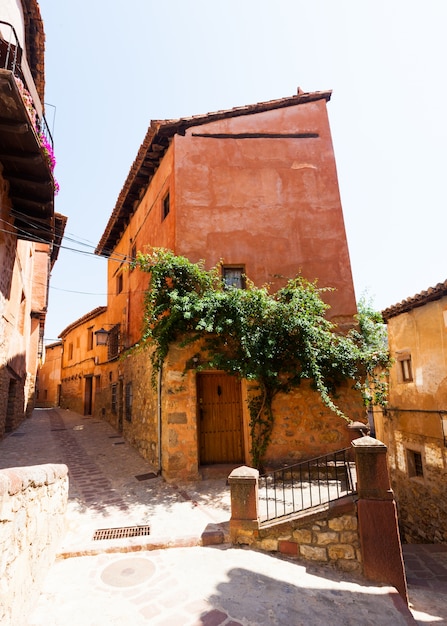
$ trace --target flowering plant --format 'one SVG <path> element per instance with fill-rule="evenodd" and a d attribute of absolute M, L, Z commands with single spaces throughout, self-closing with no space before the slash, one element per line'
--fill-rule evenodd
<path fill-rule="evenodd" d="M 32 125 L 37 135 L 38 139 L 51 171 L 54 180 L 53 189 L 56 196 L 60 189 L 59 183 L 54 177 L 54 170 L 56 165 L 56 161 L 52 145 L 48 140 L 43 131 L 39 128 L 39 124 L 36 110 L 34 106 L 33 100 L 30 94 L 24 85 L 23 81 L 19 78 L 15 76 L 15 80 L 23 101 Z"/>

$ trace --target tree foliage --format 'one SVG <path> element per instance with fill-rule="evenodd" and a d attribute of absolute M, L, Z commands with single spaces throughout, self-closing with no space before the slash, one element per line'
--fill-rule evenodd
<path fill-rule="evenodd" d="M 135 264 L 151 275 L 146 295 L 143 339 L 154 343 L 152 357 L 153 371 L 157 372 L 168 352 L 171 344 L 180 341 L 184 345 L 197 341 L 201 356 L 199 368 L 216 368 L 257 383 L 259 392 L 249 403 L 253 461 L 259 467 L 269 442 L 273 426 L 272 402 L 278 392 L 286 392 L 300 384 L 302 380 L 310 380 L 325 405 L 341 417 L 349 421 L 333 400 L 334 392 L 341 382 L 349 379 L 362 391 L 366 403 L 384 401 L 384 387 L 378 371 L 390 365 L 381 318 L 364 302 L 359 304 L 358 327 L 344 335 L 325 317 L 329 307 L 322 299 L 323 289 L 299 276 L 289 280 L 285 287 L 272 295 L 266 287 L 255 287 L 248 279 L 246 289 L 224 286 L 218 267 L 206 271 L 203 262 L 194 263 L 165 249 L 154 248 L 147 254 L 139 254 Z"/>

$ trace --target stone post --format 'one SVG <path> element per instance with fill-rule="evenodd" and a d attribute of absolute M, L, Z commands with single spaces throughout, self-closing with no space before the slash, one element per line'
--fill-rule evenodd
<path fill-rule="evenodd" d="M 403 599 L 408 604 L 407 586 L 398 526 L 397 509 L 390 483 L 386 457 L 387 447 L 381 442 L 369 436 L 365 436 L 351 442 L 354 449 L 357 472 L 358 510 L 359 533 L 363 564 L 363 569 L 365 577 L 371 580 L 392 585 L 396 588 Z"/>
<path fill-rule="evenodd" d="M 230 536 L 232 543 L 247 544 L 251 544 L 253 540 L 258 534 L 259 525 L 258 504 L 258 487 L 259 471 L 253 468 L 242 466 L 232 471 L 228 478 L 231 494 L 231 505 Z"/>

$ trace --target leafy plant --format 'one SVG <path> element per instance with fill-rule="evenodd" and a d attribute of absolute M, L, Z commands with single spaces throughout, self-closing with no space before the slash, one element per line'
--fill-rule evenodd
<path fill-rule="evenodd" d="M 333 400 L 334 391 L 341 382 L 350 379 L 363 393 L 366 402 L 384 401 L 384 388 L 377 369 L 389 367 L 389 357 L 379 316 L 363 303 L 359 308 L 358 327 L 344 336 L 326 317 L 328 307 L 320 295 L 326 290 L 300 276 L 293 278 L 278 292 L 271 294 L 266 286 L 256 287 L 248 279 L 246 289 L 224 286 L 218 267 L 206 271 L 203 261 L 196 264 L 165 249 L 154 248 L 147 254 L 138 253 L 135 265 L 151 275 L 146 295 L 143 340 L 153 342 L 152 363 L 155 377 L 173 342 L 180 342 L 184 345 L 197 341 L 201 355 L 199 368 L 216 368 L 255 382 L 258 392 L 249 402 L 253 462 L 257 467 L 261 464 L 272 434 L 274 419 L 272 404 L 276 395 L 298 386 L 303 379 L 310 380 L 325 405 L 341 417 L 349 421 Z"/>

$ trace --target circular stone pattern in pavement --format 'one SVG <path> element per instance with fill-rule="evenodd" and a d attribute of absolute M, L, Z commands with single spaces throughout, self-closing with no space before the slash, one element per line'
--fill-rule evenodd
<path fill-rule="evenodd" d="M 101 575 L 101 580 L 107 585 L 115 587 L 128 587 L 137 585 L 142 583 L 149 579 L 155 572 L 155 566 L 149 559 L 134 557 L 132 558 L 120 559 L 105 567 Z"/>

